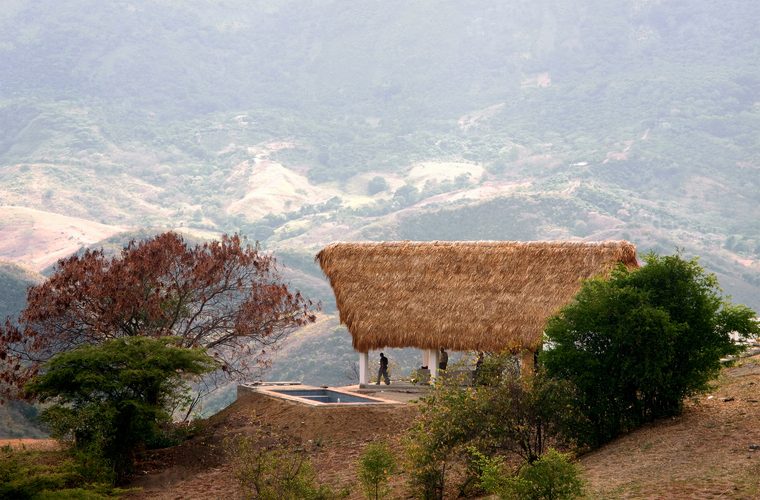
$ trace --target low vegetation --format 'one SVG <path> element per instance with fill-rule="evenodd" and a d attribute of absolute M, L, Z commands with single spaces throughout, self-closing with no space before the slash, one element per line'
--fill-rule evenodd
<path fill-rule="evenodd" d="M 541 459 L 551 445 L 573 446 L 571 429 L 582 420 L 582 416 L 574 406 L 573 387 L 566 382 L 549 378 L 542 371 L 531 377 L 522 376 L 511 356 L 500 355 L 487 359 L 480 371 L 478 385 L 463 391 L 456 382 L 436 385 L 420 404 L 420 416 L 410 431 L 406 454 L 410 490 L 418 498 L 429 500 L 443 498 L 443 492 L 452 489 L 466 495 L 481 490 L 482 460 L 504 456 L 527 466 Z"/>
<path fill-rule="evenodd" d="M 348 490 L 335 491 L 328 485 L 316 486 L 316 474 L 312 468 L 310 460 L 304 448 L 279 436 L 268 436 L 262 431 L 252 438 L 238 437 L 231 446 L 235 464 L 235 476 L 239 483 L 242 497 L 247 500 L 331 500 L 347 497 Z"/>
<path fill-rule="evenodd" d="M 86 453 L 56 452 L 39 452 L 15 451 L 9 447 L 0 450 L 0 498 L 18 500 L 106 500 L 130 491 L 113 486 L 114 475 L 107 463 L 95 455 Z"/>
<path fill-rule="evenodd" d="M 395 455 L 389 448 L 388 444 L 384 442 L 369 445 L 359 460 L 359 479 L 365 493 L 367 500 L 380 500 L 388 497 L 390 490 L 387 484 L 391 476 L 395 475 L 397 468 L 397 459 Z"/>
<path fill-rule="evenodd" d="M 570 454 L 561 454 L 551 447 L 546 453 L 532 463 L 522 466 L 517 475 L 513 475 L 500 458 L 489 458 L 473 449 L 476 462 L 481 471 L 481 485 L 486 492 L 497 495 L 501 500 L 573 500 L 585 497 L 585 481 L 580 477 L 581 469 L 577 464 L 572 461 Z"/>

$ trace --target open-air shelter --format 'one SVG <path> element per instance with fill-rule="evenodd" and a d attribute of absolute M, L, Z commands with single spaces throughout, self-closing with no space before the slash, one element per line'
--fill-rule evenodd
<path fill-rule="evenodd" d="M 521 352 L 528 361 L 541 344 L 547 319 L 570 301 L 580 288 L 582 280 L 609 273 L 619 262 L 630 268 L 639 267 L 634 245 L 622 240 L 599 242 L 511 242 L 489 241 L 461 242 L 372 242 L 332 243 L 320 251 L 315 259 L 329 280 L 335 295 L 341 321 L 352 335 L 354 349 L 360 353 L 360 385 L 368 384 L 368 351 L 388 348 L 412 347 L 423 350 L 423 365 L 431 367 L 431 377 L 435 377 L 440 347 L 454 351 Z"/>

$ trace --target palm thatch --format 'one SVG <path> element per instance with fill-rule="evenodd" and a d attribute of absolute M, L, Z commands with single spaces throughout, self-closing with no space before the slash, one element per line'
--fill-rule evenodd
<path fill-rule="evenodd" d="M 547 318 L 569 302 L 580 288 L 581 280 L 608 273 L 614 263 L 622 263 L 630 268 L 639 267 L 634 246 L 624 240 L 617 242 L 582 243 L 574 242 L 387 242 L 333 243 L 319 252 L 315 259 L 329 279 L 336 297 L 341 320 L 352 334 L 354 348 L 361 352 L 388 347 L 414 347 L 422 349 L 435 349 L 499 351 L 508 349 L 514 352 L 535 349 L 540 343 Z"/>

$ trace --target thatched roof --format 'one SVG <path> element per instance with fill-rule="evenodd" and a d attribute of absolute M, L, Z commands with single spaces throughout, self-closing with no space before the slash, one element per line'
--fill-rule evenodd
<path fill-rule="evenodd" d="M 333 243 L 319 252 L 316 258 L 334 290 L 341 319 L 353 336 L 353 347 L 360 352 L 388 347 L 414 347 L 424 349 L 478 350 L 491 351 L 533 349 L 540 343 L 547 318 L 569 302 L 581 285 L 580 280 L 608 272 L 612 264 L 620 262 L 629 267 L 639 267 L 634 246 L 624 240 L 617 242 L 584 243 L 570 242 L 393 242 Z"/>

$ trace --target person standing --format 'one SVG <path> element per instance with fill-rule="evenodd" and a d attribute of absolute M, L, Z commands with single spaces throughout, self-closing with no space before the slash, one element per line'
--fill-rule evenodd
<path fill-rule="evenodd" d="M 474 384 L 479 386 L 480 382 L 479 380 L 481 374 L 480 374 L 482 366 L 484 362 L 484 353 L 479 350 L 477 360 L 475 365 L 474 378 Z"/>
<path fill-rule="evenodd" d="M 448 359 L 448 355 L 442 346 L 440 350 L 439 368 L 440 370 L 445 371 L 447 368 Z"/>
<path fill-rule="evenodd" d="M 378 376 L 376 385 L 380 385 L 381 377 L 384 378 L 386 385 L 390 385 L 390 380 L 388 374 L 388 359 L 381 351 L 380 356 L 380 367 L 378 372 Z"/>

